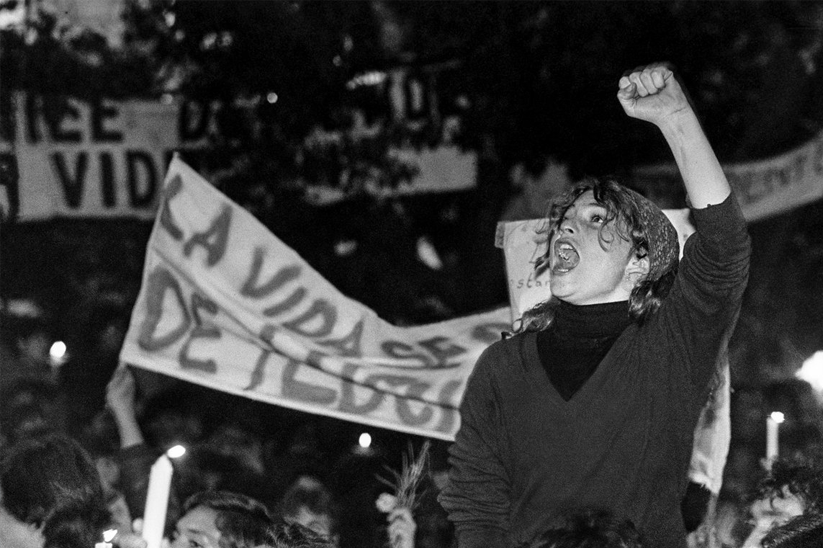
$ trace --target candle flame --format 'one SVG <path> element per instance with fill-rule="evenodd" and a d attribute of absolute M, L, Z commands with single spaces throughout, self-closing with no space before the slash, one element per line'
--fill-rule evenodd
<path fill-rule="evenodd" d="M 174 459 L 178 458 L 182 456 L 186 453 L 186 448 L 181 445 L 175 445 L 167 450 L 166 455 L 170 458 Z"/>
<path fill-rule="evenodd" d="M 784 422 L 785 418 L 784 413 L 775 411 L 770 414 L 770 418 L 775 422 L 779 424 L 783 422 Z"/>
<path fill-rule="evenodd" d="M 103 532 L 103 538 L 106 543 L 111 542 L 117 534 L 119 532 L 115 529 L 111 529 Z"/>

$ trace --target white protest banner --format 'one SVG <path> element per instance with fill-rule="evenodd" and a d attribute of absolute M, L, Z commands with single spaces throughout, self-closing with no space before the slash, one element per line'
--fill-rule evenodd
<path fill-rule="evenodd" d="M 823 198 L 823 131 L 809 142 L 793 150 L 766 160 L 729 164 L 724 164 L 723 168 L 735 192 L 747 221 L 751 222 L 789 211 L 808 203 Z M 679 178 L 678 170 L 673 163 L 636 168 L 633 173 L 633 181 L 640 186 L 652 185 L 659 186 L 665 181 L 669 181 Z"/>
<path fill-rule="evenodd" d="M 416 327 L 396 327 L 382 320 L 369 308 L 344 296 L 253 217 L 214 188 L 177 157 L 170 164 L 161 204 L 147 248 L 142 285 L 120 357 L 126 363 L 215 389 L 304 411 L 441 439 L 452 439 L 459 425 L 457 409 L 469 375 L 481 351 L 510 328 L 508 307 L 477 315 Z"/>
<path fill-rule="evenodd" d="M 512 321 L 516 320 L 527 310 L 550 297 L 549 283 L 550 279 L 548 268 L 537 272 L 535 268 L 545 254 L 547 243 L 546 239 L 547 221 L 543 219 L 531 219 L 519 221 L 501 222 L 496 227 L 495 246 L 504 250 L 512 317 Z M 673 224 L 678 234 L 681 252 L 687 238 L 695 231 L 689 220 L 689 209 L 665 209 L 664 213 Z"/>

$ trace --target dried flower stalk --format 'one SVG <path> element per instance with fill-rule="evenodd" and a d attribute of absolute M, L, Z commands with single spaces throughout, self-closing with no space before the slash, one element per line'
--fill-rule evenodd
<path fill-rule="evenodd" d="M 409 442 L 408 452 L 402 456 L 402 470 L 398 472 L 385 466 L 386 470 L 392 475 L 392 479 L 388 479 L 378 476 L 378 480 L 393 489 L 396 500 L 396 507 L 404 507 L 414 512 L 423 493 L 418 491 L 422 480 L 429 474 L 430 440 L 425 440 L 416 458 L 415 457 L 413 448 Z"/>

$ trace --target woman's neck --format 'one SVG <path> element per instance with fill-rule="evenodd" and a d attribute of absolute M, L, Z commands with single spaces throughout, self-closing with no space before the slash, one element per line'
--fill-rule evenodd
<path fill-rule="evenodd" d="M 623 301 L 589 305 L 576 305 L 560 300 L 555 310 L 552 325 L 554 331 L 558 334 L 583 338 L 599 338 L 617 335 L 632 323 L 631 319 L 628 314 L 628 301 Z"/>

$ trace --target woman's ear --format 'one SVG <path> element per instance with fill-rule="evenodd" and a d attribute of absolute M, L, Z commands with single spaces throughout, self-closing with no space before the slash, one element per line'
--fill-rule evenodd
<path fill-rule="evenodd" d="M 632 255 L 626 266 L 625 279 L 628 281 L 632 288 L 645 279 L 649 273 L 650 267 L 648 257 L 639 257 L 636 255 Z"/>

